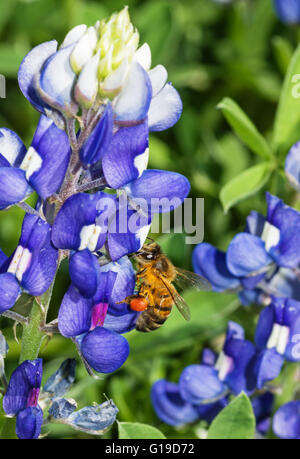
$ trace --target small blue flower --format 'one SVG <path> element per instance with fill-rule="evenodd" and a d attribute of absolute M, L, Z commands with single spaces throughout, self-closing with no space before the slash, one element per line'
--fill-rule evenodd
<path fill-rule="evenodd" d="M 127 340 L 120 335 L 134 329 L 137 313 L 129 311 L 126 304 L 117 304 L 124 296 L 132 294 L 134 289 L 134 274 L 131 264 L 127 258 L 117 263 L 112 263 L 100 268 L 97 291 L 93 298 L 84 298 L 75 286 L 71 285 L 64 297 L 59 311 L 58 324 L 60 332 L 63 336 L 76 339 L 84 358 L 92 368 L 99 372 L 110 373 L 121 367 L 128 357 L 129 347 Z"/>
<path fill-rule="evenodd" d="M 21 439 L 36 439 L 40 435 L 41 427 L 43 420 L 43 414 L 42 410 L 38 404 L 38 400 L 42 376 L 42 359 L 26 360 L 12 373 L 6 394 L 3 399 L 3 408 L 6 414 L 12 416 L 16 416 L 16 434 Z"/>
<path fill-rule="evenodd" d="M 183 399 L 193 404 L 201 404 L 212 403 L 225 397 L 229 391 L 237 395 L 242 391 L 250 394 L 255 388 L 249 385 L 248 366 L 255 355 L 256 350 L 252 343 L 244 339 L 244 331 L 242 327 L 233 322 L 229 322 L 227 330 L 226 338 L 223 349 L 216 362 L 208 364 L 204 363 L 187 366 L 182 373 L 179 381 L 180 393 Z"/>
<path fill-rule="evenodd" d="M 279 437 L 283 439 L 300 439 L 300 400 L 289 402 L 279 408 L 275 414 L 273 418 L 273 423 L 272 425 L 274 433 Z"/>
<path fill-rule="evenodd" d="M 300 5 L 298 0 L 274 0 L 274 4 L 276 12 L 278 16 L 282 21 L 283 22 L 289 24 L 299 24 L 300 22 Z"/>
<path fill-rule="evenodd" d="M 234 290 L 239 291 L 240 301 L 246 305 L 252 302 L 265 302 L 263 293 L 281 296 L 289 294 L 299 297 L 300 293 L 296 275 L 293 271 L 300 262 L 299 240 L 300 220 L 300 213 L 283 203 L 280 199 L 267 193 L 267 216 L 265 217 L 253 211 L 247 218 L 246 231 L 235 236 L 229 245 L 226 253 L 221 251 L 206 243 L 199 244 L 193 254 L 193 263 L 195 272 L 204 275 L 211 283 L 215 291 Z"/>
<path fill-rule="evenodd" d="M 71 152 L 68 138 L 65 132 L 56 127 L 54 123 L 48 118 L 42 115 L 38 125 L 31 145 L 28 150 L 20 139 L 13 131 L 4 128 L 0 129 L 0 209 L 4 209 L 23 200 L 27 197 L 35 190 L 42 199 L 45 199 L 57 192 L 63 182 L 69 161 Z"/>
<path fill-rule="evenodd" d="M 289 299 L 272 297 L 272 303 L 261 312 L 258 322 L 255 335 L 255 342 L 259 349 L 274 349 L 287 360 L 294 362 L 299 361 L 299 356 L 296 356 L 293 352 L 295 345 L 294 336 L 300 335 L 300 302 Z"/>
<path fill-rule="evenodd" d="M 49 288 L 54 278 L 57 266 L 58 256 L 58 252 L 53 246 L 51 242 L 51 226 L 39 217 L 27 214 L 24 218 L 21 235 L 18 246 L 11 257 L 7 258 L 0 268 L 0 313 L 10 308 L 14 305 L 22 290 L 34 296 L 40 296 Z"/>

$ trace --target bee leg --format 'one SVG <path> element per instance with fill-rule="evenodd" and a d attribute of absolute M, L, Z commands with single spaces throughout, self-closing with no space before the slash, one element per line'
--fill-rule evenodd
<path fill-rule="evenodd" d="M 132 296 L 127 296 L 126 298 L 121 301 L 115 303 L 118 304 L 126 303 L 130 304 L 130 301 L 133 299 L 137 298 L 140 295 L 130 295 Z"/>

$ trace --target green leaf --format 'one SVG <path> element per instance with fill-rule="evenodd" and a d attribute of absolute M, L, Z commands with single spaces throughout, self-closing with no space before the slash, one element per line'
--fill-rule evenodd
<path fill-rule="evenodd" d="M 299 139 L 300 117 L 299 105 L 300 91 L 300 44 L 296 50 L 291 60 L 285 79 L 282 90 L 276 115 L 274 130 L 274 141 L 275 147 L 286 150 Z"/>
<path fill-rule="evenodd" d="M 15 48 L 14 46 L 6 44 L 0 44 L 0 73 L 7 77 L 15 77 L 17 74 L 20 65 L 27 51 L 23 48 Z"/>
<path fill-rule="evenodd" d="M 149 425 L 140 423 L 120 422 L 118 425 L 119 435 L 119 439 L 166 439 L 166 437 L 156 428 Z"/>
<path fill-rule="evenodd" d="M 229 98 L 225 98 L 217 105 L 222 111 L 226 119 L 236 133 L 245 144 L 255 153 L 267 159 L 272 157 L 271 151 L 264 137 L 260 134 L 255 126 L 249 118 L 236 102 Z"/>
<path fill-rule="evenodd" d="M 222 203 L 225 213 L 234 205 L 244 199 L 254 194 L 263 187 L 268 180 L 271 174 L 271 170 L 270 163 L 264 162 L 247 169 L 230 181 L 221 189 L 220 194 L 220 199 Z"/>
<path fill-rule="evenodd" d="M 251 403 L 251 402 L 244 392 L 237 397 L 227 406 L 223 409 L 213 421 L 208 432 L 208 439 L 252 439 L 254 438 L 256 422 Z"/>

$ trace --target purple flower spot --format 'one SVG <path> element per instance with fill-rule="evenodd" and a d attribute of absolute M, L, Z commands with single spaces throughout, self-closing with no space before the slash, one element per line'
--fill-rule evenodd
<path fill-rule="evenodd" d="M 93 306 L 92 313 L 92 318 L 91 323 L 92 321 L 91 329 L 89 330 L 93 330 L 98 326 L 102 326 L 104 322 L 107 313 L 108 307 L 108 303 L 98 303 Z"/>
<path fill-rule="evenodd" d="M 40 388 L 33 388 L 30 392 L 28 397 L 27 406 L 28 407 L 36 407 L 37 405 L 39 396 Z"/>

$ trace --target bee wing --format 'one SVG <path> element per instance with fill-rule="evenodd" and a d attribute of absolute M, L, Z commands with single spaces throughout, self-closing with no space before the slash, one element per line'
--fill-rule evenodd
<path fill-rule="evenodd" d="M 185 320 L 189 321 L 191 318 L 190 309 L 189 307 L 185 301 L 177 291 L 174 286 L 165 280 L 164 278 L 160 277 L 161 280 L 169 292 L 174 302 L 174 303 Z"/>
<path fill-rule="evenodd" d="M 190 288 L 192 288 L 199 291 L 210 291 L 212 287 L 211 286 L 210 282 L 202 276 L 199 275 L 193 272 L 188 271 L 181 268 L 176 268 L 176 277 L 174 281 L 175 285 L 176 284 L 183 290 Z"/>

